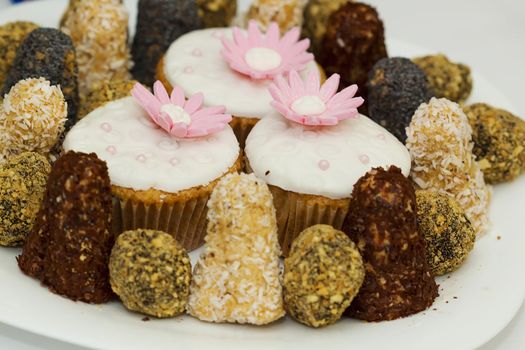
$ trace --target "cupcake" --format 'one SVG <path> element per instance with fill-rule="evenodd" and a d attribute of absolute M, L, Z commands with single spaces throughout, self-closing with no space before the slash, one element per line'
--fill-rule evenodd
<path fill-rule="evenodd" d="M 339 230 L 347 213 L 352 187 L 361 176 L 374 167 L 396 165 L 402 169 L 404 175 L 408 176 L 410 169 L 410 157 L 406 148 L 391 134 L 365 116 L 358 113 L 357 108 L 363 103 L 363 99 L 354 97 L 358 86 L 353 85 L 336 94 L 339 84 L 340 77 L 334 74 L 321 88 L 318 72 L 311 72 L 305 84 L 297 72 L 291 71 L 289 81 L 279 76 L 269 90 L 275 100 L 271 104 L 277 109 L 263 118 L 253 129 L 248 137 L 245 150 L 247 166 L 259 177 L 265 180 L 270 186 L 276 207 L 280 241 L 283 252 L 286 256 L 292 242 L 301 231 L 315 224 L 328 224 Z"/>
<path fill-rule="evenodd" d="M 281 37 L 277 23 L 271 24 L 266 35 L 260 32 L 255 21 L 251 21 L 247 32 L 238 28 L 219 28 L 194 31 L 181 37 L 172 44 L 158 67 L 157 76 L 167 86 L 179 85 L 187 95 L 201 90 L 205 96 L 204 105 L 225 104 L 228 113 L 233 115 L 232 126 L 242 147 L 250 130 L 259 120 L 272 111 L 270 104 L 271 97 L 267 89 L 276 75 L 285 74 L 293 69 L 302 71 L 302 75 L 311 70 L 319 72 L 312 55 L 306 52 L 309 45 L 309 40 L 298 41 L 300 33 L 298 28 L 293 29 Z"/>
<path fill-rule="evenodd" d="M 138 83 L 132 90 L 133 96 L 110 102 L 94 110 L 81 120 L 68 134 L 64 143 L 64 149 L 95 153 L 108 164 L 114 199 L 113 214 L 113 230 L 115 234 L 139 228 L 159 230 L 169 233 L 188 250 L 195 249 L 203 243 L 206 219 L 206 203 L 212 190 L 222 175 L 239 170 L 241 161 L 238 143 L 232 130 L 227 124 L 231 119 L 230 115 L 224 114 L 223 106 L 202 108 L 203 94 L 197 94 L 186 100 L 181 88 L 175 87 L 170 97 L 161 82 L 154 84 L 155 96 Z"/>

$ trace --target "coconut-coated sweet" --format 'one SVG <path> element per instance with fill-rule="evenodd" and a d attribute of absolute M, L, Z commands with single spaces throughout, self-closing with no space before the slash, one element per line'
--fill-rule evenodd
<path fill-rule="evenodd" d="M 130 96 L 131 89 L 138 82 L 134 80 L 109 80 L 97 84 L 87 93 L 86 98 L 82 100 L 79 112 L 79 120 L 95 109 L 104 105 L 109 102 Z"/>
<path fill-rule="evenodd" d="M 247 22 L 254 19 L 265 32 L 272 22 L 277 23 L 282 33 L 288 31 L 294 27 L 301 27 L 303 22 L 303 10 L 307 0 L 254 0 L 251 5 L 246 15 L 245 21 Z"/>
<path fill-rule="evenodd" d="M 356 246 L 343 232 L 339 231 L 328 225 L 315 225 L 303 231 L 293 242 L 289 256 L 284 260 L 284 268 L 283 291 L 286 311 L 296 320 L 311 327 L 323 327 L 334 323 L 338 320 L 357 294 L 365 276 L 365 270 L 361 256 Z"/>
<path fill-rule="evenodd" d="M 184 313 L 189 295 L 189 289 L 191 278 L 191 268 L 190 259 L 184 248 L 170 235 L 161 231 L 138 229 L 137 230 L 127 231 L 119 235 L 112 250 L 109 263 L 110 281 L 113 291 L 117 294 L 128 309 L 134 311 L 160 318 L 173 317 Z"/>
<path fill-rule="evenodd" d="M 196 0 L 198 7 L 198 14 L 204 27 L 206 28 L 227 27 L 230 25 L 237 12 L 237 0 Z"/>
<path fill-rule="evenodd" d="M 391 320 L 411 315 L 427 309 L 438 295 L 438 289 L 426 259 L 426 247 L 424 238 L 419 232 L 417 226 L 417 206 L 415 192 L 411 182 L 403 176 L 399 168 L 392 166 L 387 170 L 375 168 L 362 177 L 355 185 L 351 198 L 348 215 L 342 228 L 356 244 L 364 261 L 366 274 L 361 289 L 347 310 L 347 315 L 367 321 L 376 321 Z"/>

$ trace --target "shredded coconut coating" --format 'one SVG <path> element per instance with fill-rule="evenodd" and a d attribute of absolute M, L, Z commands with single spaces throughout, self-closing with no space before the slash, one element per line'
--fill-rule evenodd
<path fill-rule="evenodd" d="M 134 80 L 114 80 L 110 81 L 105 81 L 95 85 L 89 92 L 81 102 L 79 113 L 79 119 L 83 118 L 92 111 L 112 101 L 130 96 L 131 89 L 138 82 Z"/>
<path fill-rule="evenodd" d="M 208 223 L 205 249 L 195 267 L 190 292 L 188 311 L 192 316 L 204 321 L 217 322 L 246 323 L 260 325 L 272 322 L 284 316 L 279 260 L 280 252 L 277 235 L 276 216 L 271 194 L 266 184 L 253 175 L 239 174 L 231 174 L 222 178 L 214 190 L 208 203 Z"/>
<path fill-rule="evenodd" d="M 63 21 L 62 30 L 71 37 L 76 50 L 76 55 L 79 73 L 79 91 L 81 97 L 85 96 L 96 83 L 108 80 L 124 80 L 130 78 L 129 70 L 132 66 L 128 44 L 128 13 L 121 1 L 117 0 L 93 0 L 89 1 L 77 1 L 72 3 Z"/>
<path fill-rule="evenodd" d="M 109 263 L 110 279 L 111 287 L 129 310 L 135 311 L 160 318 L 173 317 L 184 313 L 188 299 L 191 276 L 191 269 L 190 258 L 185 250 L 170 234 L 160 231 L 139 229 L 137 230 L 127 231 L 119 235 L 112 250 Z"/>
<path fill-rule="evenodd" d="M 297 26 L 301 28 L 303 21 L 303 11 L 306 4 L 306 0 L 255 0 L 252 4 L 246 15 L 246 25 L 249 20 L 256 20 L 262 29 L 266 30 L 272 22 L 276 22 L 280 26 L 281 32 L 285 32 Z"/>
<path fill-rule="evenodd" d="M 474 144 L 473 151 L 480 167 L 484 174 L 485 181 L 492 184 L 510 181 L 518 177 L 525 169 L 525 122 L 518 117 L 507 111 L 493 107 L 489 105 L 481 103 L 477 103 L 463 108 L 466 114 L 473 131 L 472 137 Z"/>
<path fill-rule="evenodd" d="M 9 157 L 28 151 L 36 152 L 48 156 L 50 150 L 54 147 L 63 131 L 67 116 L 67 105 L 60 87 L 51 85 L 49 81 L 41 78 L 21 80 L 17 83 L 4 98 L 0 112 L 0 140 L 2 147 L 0 161 L 4 161 Z"/>
<path fill-rule="evenodd" d="M 7 246 L 20 246 L 24 242 L 26 237 L 31 230 L 44 195 L 48 175 L 51 169 L 50 165 L 44 156 L 33 152 L 26 152 L 12 158 L 0 167 L 0 245 Z"/>
<path fill-rule="evenodd" d="M 290 255 L 284 261 L 284 297 L 286 310 L 295 319 L 304 324 L 314 327 L 322 327 L 335 323 L 342 315 L 357 294 L 364 280 L 365 272 L 362 258 L 356 246 L 345 233 L 339 231 L 328 225 L 315 225 L 303 231 L 292 244 Z"/>
<path fill-rule="evenodd" d="M 0 88 L 2 87 L 9 71 L 15 59 L 17 50 L 19 46 L 27 36 L 31 32 L 39 26 L 31 22 L 18 21 L 16 22 L 11 22 L 4 25 L 0 26 Z"/>
<path fill-rule="evenodd" d="M 483 234 L 488 228 L 488 208 L 490 200 L 490 189 L 486 186 L 483 175 L 473 155 L 472 131 L 465 114 L 458 104 L 445 99 L 432 98 L 428 104 L 424 103 L 417 109 L 407 130 L 407 147 L 410 152 L 413 164 L 411 172 L 411 179 L 422 189 L 427 189 L 446 194 L 455 199 L 465 211 L 477 234 Z"/>

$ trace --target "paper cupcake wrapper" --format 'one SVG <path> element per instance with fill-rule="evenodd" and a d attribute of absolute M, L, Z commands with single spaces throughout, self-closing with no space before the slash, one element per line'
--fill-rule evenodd
<path fill-rule="evenodd" d="M 268 185 L 273 196 L 274 204 L 276 208 L 279 241 L 284 256 L 288 256 L 291 244 L 296 237 L 305 229 L 317 224 L 325 224 L 333 226 L 336 229 L 340 230 L 348 212 L 349 199 L 335 200 L 319 196 L 306 195 L 284 190 L 276 186 Z"/>
<path fill-rule="evenodd" d="M 232 121 L 230 124 L 235 134 L 240 145 L 241 149 L 244 149 L 246 140 L 250 132 L 255 125 L 259 120 L 258 118 L 239 117 L 234 116 Z"/>
<path fill-rule="evenodd" d="M 206 233 L 206 226 L 207 202 L 210 194 L 183 201 L 171 203 L 147 204 L 130 200 L 125 200 L 115 197 L 113 199 L 113 219 L 112 224 L 113 232 L 116 236 L 125 231 L 140 228 L 158 230 L 166 232 L 172 235 L 188 252 L 198 248 L 203 244 Z"/>

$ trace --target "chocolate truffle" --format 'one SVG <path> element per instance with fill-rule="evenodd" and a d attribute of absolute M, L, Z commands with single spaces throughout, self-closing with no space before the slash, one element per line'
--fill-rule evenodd
<path fill-rule="evenodd" d="M 328 75 L 336 73 L 340 74 L 342 87 L 346 87 L 356 83 L 359 88 L 358 94 L 366 98 L 366 84 L 369 71 L 377 61 L 387 56 L 384 38 L 383 24 L 374 8 L 368 5 L 361 3 L 348 2 L 337 10 L 329 17 L 327 30 L 321 44 L 320 63 Z"/>
<path fill-rule="evenodd" d="M 293 242 L 290 254 L 284 261 L 284 273 L 283 292 L 286 311 L 296 320 L 311 327 L 322 327 L 335 323 L 350 304 L 361 287 L 365 274 L 362 258 L 356 246 L 343 232 L 339 231 L 328 225 L 315 225 L 303 231 Z"/>
<path fill-rule="evenodd" d="M 409 124 L 415 111 L 422 103 L 427 102 L 433 96 L 433 92 L 429 86 L 424 72 L 416 65 L 408 59 L 399 57 L 393 58 L 385 58 L 376 63 L 369 75 L 369 79 L 367 84 L 368 90 L 368 106 L 371 119 L 383 126 L 401 141 L 405 143 L 406 137 L 406 128 Z"/>
<path fill-rule="evenodd" d="M 37 152 L 47 157 L 52 149 L 59 143 L 59 137 L 63 133 L 67 115 L 67 105 L 60 87 L 51 85 L 49 81 L 42 78 L 36 79 L 30 79 L 22 80 L 12 87 L 9 93 L 5 96 L 0 109 L 0 139 L 1 143 L 0 160 L 5 160 L 12 156 L 27 151 Z"/>
<path fill-rule="evenodd" d="M 510 181 L 518 177 L 525 169 L 525 122 L 518 117 L 507 111 L 500 109 L 482 103 L 478 103 L 463 108 L 467 116 L 472 129 L 472 138 L 474 143 L 473 152 L 482 171 L 486 182 L 493 184 Z"/>
<path fill-rule="evenodd" d="M 266 184 L 252 174 L 230 174 L 223 177 L 215 187 L 208 202 L 208 222 L 205 248 L 194 270 L 187 313 L 201 320 L 211 322 L 245 323 L 259 325 L 268 324 L 284 316 L 284 312 L 279 262 L 280 251 L 277 234 L 276 216 L 272 196 Z"/>
<path fill-rule="evenodd" d="M 304 17 L 302 29 L 302 36 L 310 39 L 311 44 L 310 49 L 316 57 L 320 55 L 321 51 L 321 44 L 328 26 L 328 20 L 331 14 L 337 10 L 343 5 L 349 2 L 349 0 L 308 0 L 304 10 L 303 17 Z"/>
<path fill-rule="evenodd" d="M 75 1 L 71 2 L 60 29 L 70 36 L 76 49 L 76 59 L 78 67 L 78 80 L 80 96 L 84 98 L 95 85 L 107 80 L 121 80 L 130 78 L 129 70 L 131 66 L 130 53 L 128 45 L 128 12 L 120 0 L 93 0 L 89 1 Z"/>
<path fill-rule="evenodd" d="M 35 224 L 26 241 L 18 261 L 20 269 L 28 275 L 39 278 L 52 291 L 73 300 L 78 300 L 90 303 L 102 303 L 108 301 L 113 294 L 109 282 L 108 262 L 114 239 L 110 232 L 112 203 L 110 183 L 106 164 L 97 158 L 95 154 L 68 152 L 58 159 L 51 170 L 43 203 Z"/>
<path fill-rule="evenodd" d="M 303 12 L 305 4 L 305 0 L 255 0 L 252 3 L 246 15 L 246 23 L 250 20 L 254 20 L 258 23 L 260 28 L 266 31 L 272 22 L 277 22 L 282 33 L 288 31 L 294 27 L 301 27 L 303 20 Z"/>
<path fill-rule="evenodd" d="M 417 204 L 418 226 L 420 234 L 425 238 L 426 244 L 427 261 L 432 272 L 436 275 L 443 275 L 455 271 L 466 259 L 473 248 L 476 236 L 473 227 L 463 211 L 459 206 L 456 201 L 446 195 L 432 191 L 422 190 L 416 191 Z"/>
<path fill-rule="evenodd" d="M 149 86 L 153 85 L 155 78 L 156 67 L 165 52 L 171 44 L 175 40 L 182 35 L 189 32 L 201 28 L 201 23 L 198 13 L 198 6 L 194 0 L 180 0 L 176 1 L 168 0 L 139 0 L 136 32 L 132 47 L 132 54 L 134 65 L 132 71 L 134 78 Z"/>
<path fill-rule="evenodd" d="M 231 23 L 237 12 L 237 0 L 196 0 L 198 7 L 198 14 L 204 27 L 207 28 L 224 27 L 228 27 Z"/>
<path fill-rule="evenodd" d="M 436 97 L 441 98 L 443 97 L 455 102 L 464 102 L 469 96 L 472 90 L 472 78 L 470 72 L 470 68 L 464 64 L 451 62 L 448 57 L 442 54 L 414 58 L 413 62 L 419 66 L 423 70 L 427 77 L 429 83 L 434 92 Z"/>
<path fill-rule="evenodd" d="M 12 158 L 0 167 L 0 245 L 7 246 L 17 246 L 22 245 L 31 229 L 43 198 L 48 175 L 50 171 L 50 166 L 45 157 L 33 152 L 26 152 Z"/>
<path fill-rule="evenodd" d="M 426 260 L 426 248 L 424 239 L 418 231 L 415 191 L 410 181 L 403 176 L 399 168 L 392 166 L 387 171 L 380 168 L 375 168 L 362 177 L 355 185 L 351 198 L 348 215 L 342 228 L 357 245 L 365 264 L 366 275 L 361 289 L 348 309 L 347 314 L 353 317 L 368 321 L 376 321 L 391 320 L 408 316 L 427 309 L 438 295 L 437 287 Z"/>
<path fill-rule="evenodd" d="M 96 84 L 88 93 L 85 99 L 82 100 L 79 113 L 79 120 L 95 109 L 104 105 L 109 102 L 126 97 L 130 96 L 130 91 L 137 82 L 134 80 L 113 80 L 109 81 L 105 81 L 99 84 Z"/>
<path fill-rule="evenodd" d="M 189 289 L 191 278 L 191 268 L 190 259 L 184 248 L 170 235 L 160 231 L 139 229 L 131 231 L 127 231 L 119 235 L 112 250 L 109 263 L 110 281 L 113 291 L 117 294 L 128 309 L 160 318 L 173 317 L 184 313 L 189 295 Z"/>
<path fill-rule="evenodd" d="M 472 131 L 465 114 L 458 104 L 444 99 L 432 98 L 428 104 L 424 103 L 417 109 L 407 130 L 407 147 L 411 155 L 412 161 L 411 179 L 422 189 L 427 189 L 446 194 L 456 200 L 465 211 L 477 234 L 483 234 L 488 229 L 488 208 L 490 200 L 490 192 L 484 181 L 483 175 L 473 155 Z"/>
<path fill-rule="evenodd" d="M 68 109 L 67 120 L 65 126 L 67 130 L 75 124 L 79 102 L 77 80 L 78 71 L 76 63 L 75 51 L 70 37 L 57 29 L 47 28 L 38 28 L 30 33 L 18 49 L 16 58 L 5 82 L 2 95 L 6 94 L 18 81 L 30 78 L 43 78 L 49 81 L 52 85 L 59 86 L 66 100 Z"/>
<path fill-rule="evenodd" d="M 0 26 L 0 88 L 3 87 L 6 78 L 15 58 L 18 47 L 24 41 L 28 34 L 39 26 L 31 22 L 18 21 L 16 22 L 11 22 Z"/>

